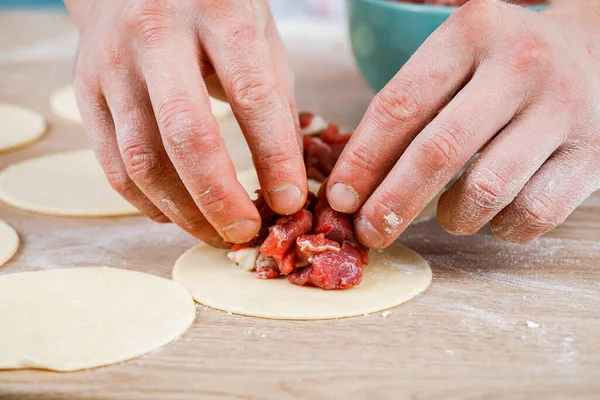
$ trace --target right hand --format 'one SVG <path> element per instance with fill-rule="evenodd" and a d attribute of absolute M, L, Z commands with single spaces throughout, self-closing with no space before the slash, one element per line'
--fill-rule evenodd
<path fill-rule="evenodd" d="M 114 0 L 96 1 L 70 0 L 66 4 L 81 33 L 74 83 L 79 107 L 92 146 L 112 186 L 148 217 L 160 222 L 173 221 L 196 237 L 214 246 L 224 246 L 223 241 L 237 243 L 251 240 L 260 229 L 261 219 L 249 196 L 238 182 L 234 168 L 210 108 L 209 94 L 229 101 L 250 148 L 262 187 L 271 208 L 281 214 L 291 214 L 302 208 L 308 192 L 300 145 L 291 69 L 268 7 L 266 0 Z"/>

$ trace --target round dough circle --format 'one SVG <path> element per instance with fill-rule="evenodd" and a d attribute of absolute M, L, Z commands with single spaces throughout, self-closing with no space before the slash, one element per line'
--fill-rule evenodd
<path fill-rule="evenodd" d="M 8 204 L 21 209 L 46 214 L 62 216 L 114 216 L 140 214 L 138 210 L 121 197 L 118 193 L 111 188 L 92 151 L 88 150 L 73 151 L 53 154 L 23 161 L 10 166 L 0 173 L 0 199 Z"/>
<path fill-rule="evenodd" d="M 81 123 L 82 121 L 80 113 L 77 104 L 73 85 L 69 85 L 60 89 L 53 93 L 50 99 L 50 107 L 54 114 L 63 119 L 69 121 L 76 123 Z"/>
<path fill-rule="evenodd" d="M 0 220 L 0 267 L 12 258 L 17 251 L 19 246 L 19 237 L 17 233 L 11 226 Z"/>
<path fill-rule="evenodd" d="M 34 368 L 61 371 L 72 371 L 112 364 L 140 356 L 164 346 L 185 332 L 195 318 L 196 308 L 190 295 L 184 287 L 172 281 L 140 272 L 102 267 L 98 268 L 80 268 L 26 272 L 0 276 L 0 320 L 2 324 L 0 331 L 0 369 Z"/>
<path fill-rule="evenodd" d="M 10 150 L 30 143 L 40 138 L 46 131 L 47 126 L 44 116 L 36 112 L 20 106 L 6 103 L 0 103 L 0 151 Z"/>
<path fill-rule="evenodd" d="M 369 264 L 363 268 L 363 281 L 359 286 L 347 290 L 337 291 L 327 291 L 317 288 L 292 285 L 286 278 L 263 280 L 237 266 L 227 258 L 227 251 L 201 244 L 185 252 L 176 262 L 173 271 L 173 279 L 187 287 L 196 301 L 212 308 L 243 315 L 275 319 L 307 320 L 341 318 L 372 313 L 396 306 L 416 296 L 428 287 L 432 278 L 431 269 L 425 260 L 416 253 L 402 245 L 395 244 L 380 252 L 371 250 Z"/>

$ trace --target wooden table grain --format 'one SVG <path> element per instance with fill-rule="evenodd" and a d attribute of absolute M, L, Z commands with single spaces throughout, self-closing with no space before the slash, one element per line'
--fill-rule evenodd
<path fill-rule="evenodd" d="M 425 256 L 435 274 L 430 288 L 415 299 L 391 310 L 391 315 L 379 313 L 356 318 L 310 322 L 276 321 L 236 316 L 198 306 L 197 320 L 179 340 L 152 354 L 112 366 L 68 374 L 29 370 L 0 372 L 0 399 L 319 399 L 342 398 L 371 399 L 453 399 L 600 398 L 600 268 L 600 196 L 594 194 L 562 226 L 529 246 L 511 245 L 495 239 L 487 229 L 472 237 L 454 237 L 444 232 L 434 219 L 409 228 L 399 240 Z M 75 219 L 50 217 L 24 212 L 0 204 L 0 218 L 15 226 L 22 238 L 22 247 L 14 259 L 0 270 L 0 275 L 27 270 L 103 265 L 139 270 L 169 278 L 175 258 L 196 242 L 173 226 L 155 224 L 140 217 L 108 219 Z M 82 127 L 59 120 L 49 111 L 48 98 L 53 91 L 70 82 L 76 36 L 65 15 L 48 13 L 34 14 L 0 13 L 0 101 L 15 102 L 46 114 L 51 128 L 40 142 L 17 151 L 0 154 L 0 168 L 31 156 L 87 146 Z M 356 126 L 372 95 L 354 68 L 342 26 L 315 23 L 308 29 L 292 25 L 281 27 L 295 69 L 300 107 L 318 112 L 350 129 Z M 249 153 L 233 120 L 222 123 L 222 130 L 237 168 L 250 166 Z"/>

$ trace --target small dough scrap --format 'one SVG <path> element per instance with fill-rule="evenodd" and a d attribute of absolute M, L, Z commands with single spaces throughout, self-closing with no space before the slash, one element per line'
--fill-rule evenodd
<path fill-rule="evenodd" d="M 43 115 L 29 109 L 17 105 L 6 103 L 0 103 L 0 152 L 17 148 L 33 142 L 42 137 L 46 131 L 47 127 L 46 121 Z"/>
<path fill-rule="evenodd" d="M 44 369 L 66 372 L 107 365 L 131 359 L 153 351 L 173 341 L 186 331 L 195 318 L 196 308 L 190 295 L 184 287 L 172 281 L 152 275 L 134 271 L 103 267 L 99 268 L 76 268 L 18 273 L 0 276 L 0 370 L 29 368 Z"/>
<path fill-rule="evenodd" d="M 223 120 L 232 114 L 232 111 L 229 103 L 210 97 L 211 110 L 216 120 L 219 121 Z"/>
<path fill-rule="evenodd" d="M 73 85 L 69 85 L 60 89 L 53 93 L 50 99 L 50 107 L 54 114 L 65 120 L 76 123 L 82 123 L 81 116 L 77 104 Z"/>
<path fill-rule="evenodd" d="M 319 288 L 298 286 L 291 284 L 284 278 L 263 280 L 237 266 L 227 258 L 227 250 L 215 249 L 201 243 L 185 253 L 176 261 L 173 271 L 173 279 L 187 287 L 196 301 L 212 308 L 243 315 L 274 319 L 312 320 L 348 317 L 371 313 L 394 307 L 414 297 L 425 290 L 431 282 L 432 272 L 426 261 L 416 253 L 400 244 L 394 244 L 381 252 L 370 251 L 370 263 L 363 268 L 363 280 L 361 284 L 351 289 L 338 291 L 326 291 Z"/>
<path fill-rule="evenodd" d="M 54 114 L 65 120 L 76 123 L 82 123 L 82 119 L 77 104 L 73 85 L 69 85 L 62 88 L 53 93 L 50 99 L 50 107 Z M 222 120 L 232 114 L 231 108 L 228 103 L 210 97 L 210 101 L 212 112 L 217 120 Z"/>
<path fill-rule="evenodd" d="M 25 210 L 45 214 L 61 216 L 96 217 L 130 215 L 139 214 L 138 210 L 130 204 L 111 188 L 100 166 L 91 150 L 79 150 L 52 154 L 23 161 L 10 166 L 0 173 L 0 200 L 10 205 Z"/>
<path fill-rule="evenodd" d="M 19 237 L 17 233 L 11 226 L 4 222 L 0 220 L 0 267 L 10 260 L 18 250 L 20 242 Z"/>
<path fill-rule="evenodd" d="M 255 169 L 247 169 L 237 173 L 238 180 L 244 189 L 245 189 L 252 199 L 256 199 L 255 191 L 260 188 L 260 185 L 257 174 Z M 321 183 L 313 179 L 308 178 L 308 190 L 317 195 L 321 187 Z"/>

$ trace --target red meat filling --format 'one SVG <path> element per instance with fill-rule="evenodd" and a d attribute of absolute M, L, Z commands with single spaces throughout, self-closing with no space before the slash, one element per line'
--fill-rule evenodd
<path fill-rule="evenodd" d="M 292 284 L 315 286 L 326 290 L 347 289 L 357 285 L 362 281 L 362 266 L 368 263 L 368 249 L 360 244 L 355 237 L 351 216 L 337 212 L 330 207 L 322 192 L 318 197 L 310 193 L 305 208 L 290 216 L 281 217 L 270 209 L 261 192 L 257 191 L 258 197 L 254 202 L 262 218 L 261 231 L 250 243 L 232 245 L 232 251 L 260 246 L 260 254 L 255 264 L 257 278 L 270 279 L 285 275 Z M 304 159 L 308 177 L 323 182 L 329 174 L 351 135 L 341 134 L 337 125 L 329 124 L 318 136 L 304 136 Z M 314 115 L 310 113 L 300 113 L 300 124 L 302 128 L 311 125 Z"/>

